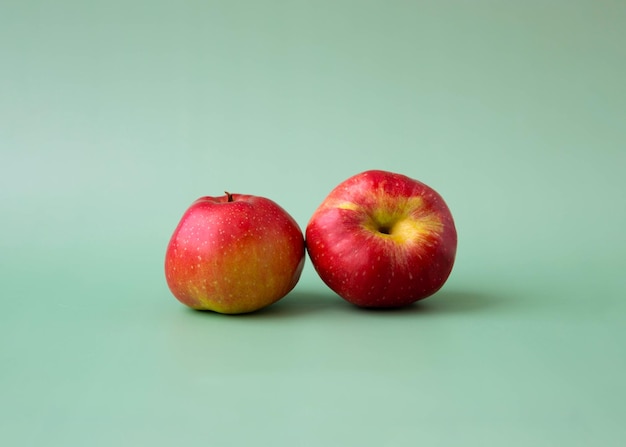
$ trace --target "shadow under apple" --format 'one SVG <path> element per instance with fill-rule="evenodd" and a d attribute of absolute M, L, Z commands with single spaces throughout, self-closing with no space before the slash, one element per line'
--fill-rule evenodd
<path fill-rule="evenodd" d="M 361 312 L 373 314 L 440 314 L 465 313 L 485 311 L 492 308 L 506 304 L 506 297 L 490 293 L 473 290 L 442 290 L 427 298 L 406 306 L 394 308 L 366 308 L 353 305 L 344 300 L 330 290 L 326 291 L 295 289 L 279 301 L 262 309 L 250 313 L 230 315 L 224 315 L 211 311 L 200 311 L 189 309 L 189 311 L 199 314 L 229 317 L 234 318 L 288 318 L 333 310 L 341 312 Z"/>
<path fill-rule="evenodd" d="M 249 315 L 259 314 L 260 315 L 285 316 L 287 317 L 320 312 L 334 308 L 341 299 L 330 291 L 315 291 L 303 289 L 295 289 L 282 299 L 274 304 Z"/>
<path fill-rule="evenodd" d="M 442 290 L 431 296 L 406 306 L 385 308 L 363 307 L 353 306 L 359 311 L 371 313 L 391 313 L 408 314 L 413 313 L 417 314 L 438 313 L 466 313 L 480 311 L 503 304 L 506 299 L 502 296 L 498 296 L 489 293 L 471 290 Z"/>

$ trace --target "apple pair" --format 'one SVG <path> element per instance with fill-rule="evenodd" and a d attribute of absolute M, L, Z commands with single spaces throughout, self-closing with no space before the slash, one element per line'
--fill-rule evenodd
<path fill-rule="evenodd" d="M 323 281 L 342 298 L 360 307 L 395 307 L 404 306 L 432 295 L 443 286 L 451 272 L 456 254 L 457 236 L 452 216 L 442 197 L 429 186 L 403 175 L 379 170 L 362 172 L 346 180 L 333 189 L 312 216 L 306 228 L 306 240 L 296 221 L 281 207 L 267 198 L 238 194 L 199 198 L 185 212 L 168 245 L 165 262 L 166 280 L 173 295 L 184 304 L 194 309 L 233 314 L 252 312 L 278 301 L 294 288 L 302 273 L 306 250 L 315 269 Z"/>

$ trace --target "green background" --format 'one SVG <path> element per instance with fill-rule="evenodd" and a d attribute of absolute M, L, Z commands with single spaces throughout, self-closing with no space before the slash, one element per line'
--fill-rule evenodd
<path fill-rule="evenodd" d="M 0 443 L 9 446 L 160 446 L 183 445 L 240 446 L 623 446 L 626 438 L 625 194 L 626 138 L 626 3 L 619 1 L 126 1 L 8 1 L 0 6 Z M 170 236 L 185 209 L 198 197 L 227 191 L 267 196 L 285 207 L 304 229 L 312 212 L 335 185 L 355 173 L 374 168 L 399 172 L 424 181 L 443 195 L 455 216 L 459 237 L 457 264 L 442 291 L 424 302 L 401 311 L 362 311 L 344 302 L 323 285 L 308 260 L 300 282 L 287 298 L 259 313 L 236 317 L 190 311 L 171 297 L 163 275 L 164 252 Z"/>

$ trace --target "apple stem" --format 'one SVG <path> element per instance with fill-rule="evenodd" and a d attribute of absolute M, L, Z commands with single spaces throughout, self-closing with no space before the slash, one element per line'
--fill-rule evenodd
<path fill-rule="evenodd" d="M 226 191 L 225 192 L 226 196 L 227 194 L 227 201 L 229 202 L 233 202 L 233 198 L 232 194 Z"/>

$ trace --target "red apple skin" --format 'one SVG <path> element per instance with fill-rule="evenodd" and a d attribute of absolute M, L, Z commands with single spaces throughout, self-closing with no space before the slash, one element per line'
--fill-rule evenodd
<path fill-rule="evenodd" d="M 252 312 L 270 305 L 282 298 L 294 288 L 300 277 L 304 265 L 305 249 L 303 233 L 294 219 L 282 208 L 270 199 L 250 195 L 228 194 L 224 196 L 199 198 L 187 209 L 172 236 L 167 248 L 165 260 L 165 276 L 171 292 L 182 303 L 196 310 L 208 310 L 228 314 L 236 314 Z"/>
<path fill-rule="evenodd" d="M 372 169 L 356 175 L 346 180 L 333 189 L 312 216 L 306 228 L 307 251 L 315 269 L 323 281 L 336 293 L 349 302 L 362 307 L 398 307 L 407 305 L 430 296 L 439 290 L 449 277 L 455 260 L 457 244 L 457 234 L 452 215 L 442 197 L 435 191 L 423 183 L 400 174 Z"/>

